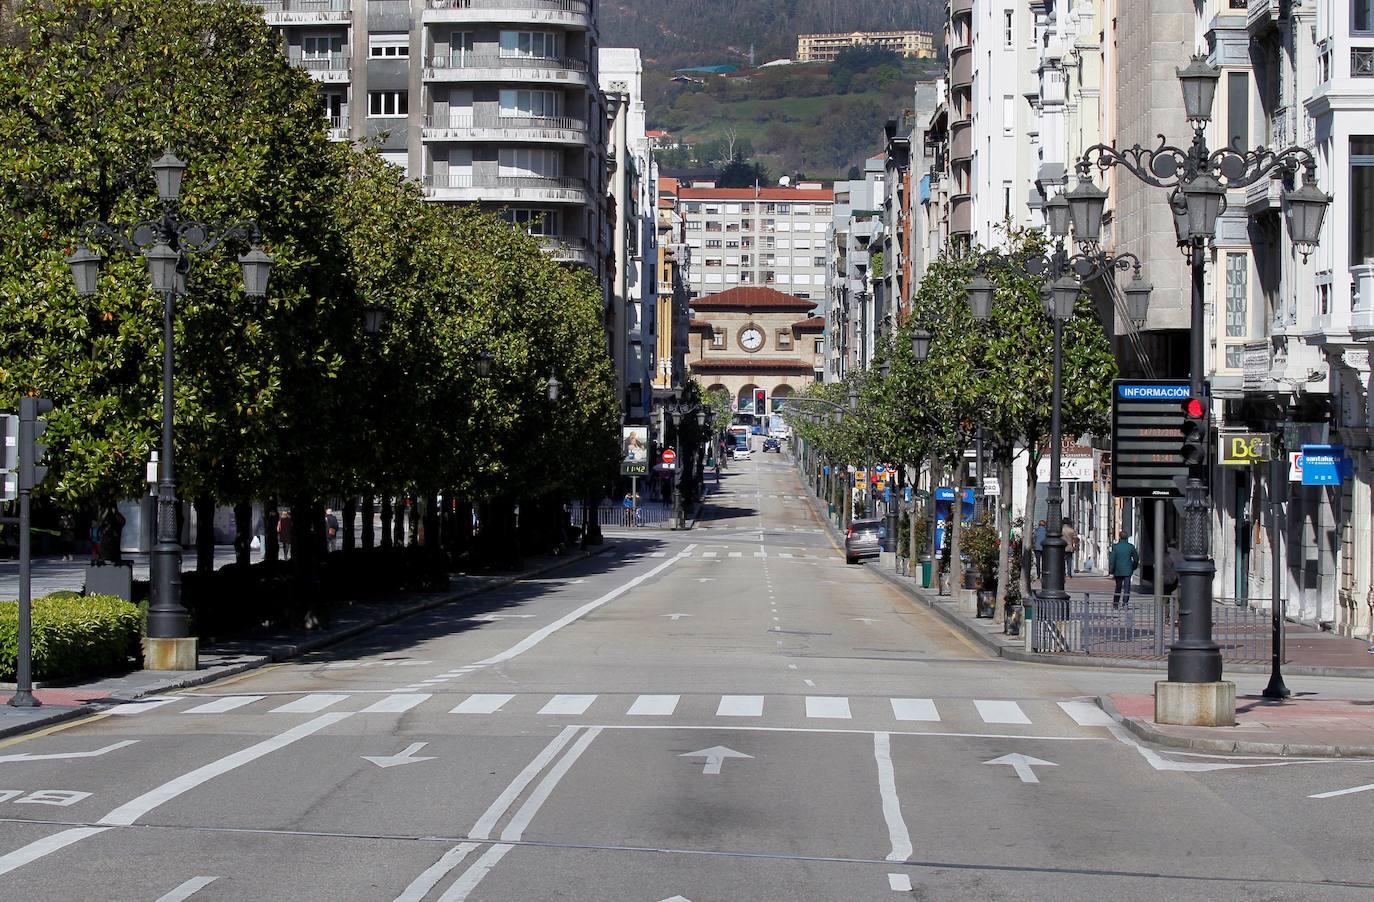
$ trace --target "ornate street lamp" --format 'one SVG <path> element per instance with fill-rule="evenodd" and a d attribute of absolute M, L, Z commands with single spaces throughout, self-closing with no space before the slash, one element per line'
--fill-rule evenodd
<path fill-rule="evenodd" d="M 985 320 L 990 316 L 996 287 L 982 274 L 978 272 L 969 282 L 967 290 L 971 314 L 977 320 Z"/>
<path fill-rule="evenodd" d="M 1057 239 L 1065 238 L 1069 235 L 1070 221 L 1070 201 L 1062 194 L 1057 194 L 1046 202 L 1044 209 L 1048 228 L 1051 236 Z"/>
<path fill-rule="evenodd" d="M 1131 321 L 1139 328 L 1144 326 L 1148 314 L 1149 300 L 1152 290 L 1152 285 L 1144 279 L 1138 269 L 1133 278 L 1124 290 L 1128 315 Z"/>
<path fill-rule="evenodd" d="M 1200 124 L 1210 121 L 1217 85 L 1221 72 L 1219 68 L 1209 64 L 1204 56 L 1193 55 L 1188 66 L 1176 69 L 1176 74 L 1181 86 L 1186 117 L 1189 121 Z"/>
<path fill-rule="evenodd" d="M 928 359 L 932 337 L 930 332 L 920 328 L 913 330 L 911 337 L 911 345 L 913 357 L 916 363 L 923 363 Z"/>
<path fill-rule="evenodd" d="M 1187 237 L 1202 241 L 1210 241 L 1215 237 L 1217 221 L 1225 208 L 1226 200 L 1226 189 L 1218 179 L 1210 173 L 1202 172 L 1181 186 L 1184 201 L 1187 214 Z"/>
<path fill-rule="evenodd" d="M 477 355 L 476 370 L 479 377 L 484 379 L 490 376 L 492 369 L 492 355 L 488 352 L 484 350 Z"/>
<path fill-rule="evenodd" d="M 1102 223 L 1108 192 L 1099 188 L 1087 179 L 1080 179 L 1079 183 L 1068 194 L 1067 201 L 1075 239 L 1080 243 L 1095 244 L 1099 241 Z"/>
<path fill-rule="evenodd" d="M 546 385 L 546 394 L 547 400 L 551 403 L 557 402 L 559 398 L 561 389 L 561 383 L 556 377 L 553 371 L 551 371 Z"/>
<path fill-rule="evenodd" d="M 365 333 L 369 335 L 378 335 L 384 326 L 387 312 L 385 308 L 377 304 L 369 304 L 363 308 L 363 324 Z"/>
<path fill-rule="evenodd" d="M 1303 184 L 1297 189 L 1284 191 L 1282 199 L 1285 218 L 1290 237 L 1299 250 L 1305 260 L 1317 246 L 1326 210 L 1331 201 L 1331 197 L 1317 188 L 1314 178 L 1310 172 L 1305 174 Z"/>
<path fill-rule="evenodd" d="M 86 244 L 95 237 L 112 240 L 130 253 L 144 256 L 153 289 L 163 296 L 162 425 L 157 502 L 156 544 L 151 554 L 150 595 L 147 622 L 149 668 L 157 669 L 194 669 L 197 657 L 197 640 L 191 635 L 189 614 L 181 603 L 181 546 L 177 528 L 177 507 L 174 450 L 174 318 L 177 298 L 183 294 L 194 257 L 208 253 L 229 240 L 247 241 L 251 248 L 239 258 L 246 295 L 256 298 L 265 296 L 273 260 L 262 248 L 259 228 L 251 221 L 220 228 L 181 215 L 179 201 L 186 164 L 169 150 L 151 165 L 161 206 L 159 216 L 131 224 L 90 220 L 83 224 L 76 250 L 66 258 L 79 296 L 92 296 L 97 289 L 101 257 Z"/>

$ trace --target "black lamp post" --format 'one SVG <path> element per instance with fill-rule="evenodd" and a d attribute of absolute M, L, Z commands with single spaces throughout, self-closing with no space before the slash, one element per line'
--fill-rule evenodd
<path fill-rule="evenodd" d="M 932 482 L 928 496 L 929 542 L 930 548 L 932 581 L 938 586 L 938 550 L 936 546 L 937 504 L 935 496 L 936 487 L 933 478 L 933 463 L 932 465 Z M 932 340 L 931 332 L 921 328 L 914 328 L 911 334 L 911 347 L 913 359 L 916 364 L 922 364 L 928 359 Z M 913 513 L 915 499 L 913 492 Z"/>
<path fill-rule="evenodd" d="M 1188 255 L 1192 277 L 1191 300 L 1190 394 L 1205 405 L 1205 352 L 1207 344 L 1205 309 L 1205 268 L 1208 245 L 1215 235 L 1217 218 L 1226 210 L 1226 191 L 1252 185 L 1264 178 L 1283 179 L 1282 203 L 1290 237 L 1305 259 L 1316 247 L 1329 197 L 1316 187 L 1316 158 L 1304 147 L 1209 150 L 1205 133 L 1221 71 L 1195 55 L 1187 66 L 1178 70 L 1187 118 L 1193 126 L 1192 143 L 1185 149 L 1164 143 L 1148 149 L 1138 144 L 1124 150 L 1101 144 L 1089 147 L 1078 162 L 1079 188 L 1106 199 L 1106 192 L 1090 185 L 1092 167 L 1104 172 L 1118 165 L 1145 184 L 1168 189 L 1180 246 Z M 1175 683 L 1215 683 L 1221 680 L 1222 662 L 1219 648 L 1212 637 L 1212 580 L 1216 569 L 1211 555 L 1209 470 L 1205 459 L 1191 464 L 1185 486 L 1182 528 L 1182 562 L 1179 566 L 1180 639 L 1169 648 L 1168 681 Z M 1086 230 L 1078 235 L 1080 241 L 1096 242 L 1098 232 Z M 1288 187 L 1301 168 L 1302 186 Z"/>
<path fill-rule="evenodd" d="M 145 257 L 153 289 L 163 297 L 163 404 L 156 543 L 151 556 L 150 604 L 146 629 L 150 639 L 186 639 L 190 637 L 189 615 L 181 603 L 181 548 L 177 530 L 177 507 L 173 433 L 174 411 L 173 365 L 174 361 L 173 326 L 177 297 L 185 294 L 193 259 L 232 239 L 250 243 L 249 251 L 238 257 L 246 296 L 256 299 L 265 297 L 273 259 L 264 251 L 260 232 L 255 222 L 243 222 L 221 228 L 183 216 L 180 209 L 180 189 L 186 165 L 169 150 L 151 164 L 162 210 L 157 217 L 131 224 L 88 221 L 82 225 L 82 238 L 74 252 L 67 258 L 79 296 L 95 294 L 102 257 L 85 243 L 94 238 L 110 239 L 130 253 Z"/>
<path fill-rule="evenodd" d="M 1046 536 L 1042 544 L 1041 597 L 1049 602 L 1067 602 L 1065 571 L 1067 543 L 1063 537 L 1062 443 L 1063 353 L 1064 324 L 1072 317 L 1083 283 L 1109 275 L 1116 270 L 1135 269 L 1129 295 L 1142 307 L 1147 305 L 1151 287 L 1142 277 L 1140 260 L 1131 253 L 1110 254 L 1096 248 L 1106 196 L 1086 181 L 1065 196 L 1060 194 L 1046 203 L 1046 223 L 1055 242 L 1052 252 L 1018 265 L 996 251 L 982 254 L 976 263 L 979 270 L 1011 269 L 1045 282 L 1041 295 L 1052 326 L 1052 380 L 1050 442 L 1050 479 L 1047 487 Z M 994 287 L 980 274 L 969 282 L 969 306 L 975 321 L 986 320 L 991 315 Z M 1072 254 L 1066 243 L 1071 230 L 1081 249 Z"/>
<path fill-rule="evenodd" d="M 681 478 L 680 474 L 685 471 L 687 462 L 683 458 L 685 448 L 679 447 L 677 451 L 678 457 L 671 475 L 673 516 L 675 529 L 683 529 L 684 521 L 679 492 Z M 699 425 L 704 422 L 705 410 L 699 405 L 682 402 L 673 402 L 664 406 L 672 422 L 676 442 L 681 447 L 679 428 L 684 417 L 695 414 Z"/>

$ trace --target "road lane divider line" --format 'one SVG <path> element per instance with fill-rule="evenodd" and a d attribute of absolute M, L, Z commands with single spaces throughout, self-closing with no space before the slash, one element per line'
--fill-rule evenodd
<path fill-rule="evenodd" d="M 531 634 L 507 650 L 477 662 L 480 667 L 504 663 L 530 650 L 555 633 L 663 572 L 683 557 L 690 555 L 697 545 L 693 543 L 655 567 L 608 592 L 596 599 L 581 606 Z"/>
<path fill-rule="evenodd" d="M 507 844 L 497 844 L 490 848 L 465 872 L 459 878 L 439 899 L 439 902 L 463 902 L 482 880 L 513 847 Z"/>
<path fill-rule="evenodd" d="M 434 886 L 446 875 L 456 867 L 473 851 L 480 847 L 481 843 L 465 842 L 449 850 L 437 861 L 423 872 L 396 898 L 395 902 L 421 902 Z"/>
<path fill-rule="evenodd" d="M 914 853 L 908 829 L 903 818 L 896 788 L 894 767 L 891 757 L 890 734 L 885 732 L 874 733 L 874 755 L 877 766 L 879 789 L 882 801 L 882 809 L 892 848 L 886 857 L 886 861 L 905 861 Z"/>
<path fill-rule="evenodd" d="M 325 729 L 353 716 L 352 712 L 327 713 L 239 751 L 202 766 L 169 781 L 119 806 L 97 822 L 101 826 L 130 826 L 143 816 L 165 803 L 213 779 Z"/>
<path fill-rule="evenodd" d="M 81 827 L 65 830 L 31 842 L 10 853 L 0 856 L 0 876 L 88 837 L 104 832 L 111 827 Z"/>
<path fill-rule="evenodd" d="M 596 727 L 592 727 L 585 730 L 562 757 L 550 768 L 533 792 L 518 810 L 501 834 L 501 841 L 506 842 L 523 840 L 523 832 L 561 780 L 587 748 L 602 731 Z"/>
<path fill-rule="evenodd" d="M 199 876 L 187 880 L 156 900 L 156 902 L 182 902 L 220 878 L 216 876 Z"/>

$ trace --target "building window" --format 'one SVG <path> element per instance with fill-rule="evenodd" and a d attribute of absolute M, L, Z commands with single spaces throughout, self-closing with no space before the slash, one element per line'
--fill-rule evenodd
<path fill-rule="evenodd" d="M 1015 100 L 1013 95 L 1004 95 L 1003 100 L 1003 132 L 1004 136 L 1010 136 L 1014 134 L 1015 124 Z"/>
<path fill-rule="evenodd" d="M 408 95 L 406 91 L 370 91 L 369 96 L 369 109 L 368 116 L 373 117 L 402 117 L 408 115 Z"/>
<path fill-rule="evenodd" d="M 1228 101 L 1227 120 L 1227 133 L 1226 137 L 1228 146 L 1235 148 L 1246 149 L 1249 145 L 1249 81 L 1247 72 L 1229 72 L 1227 80 Z"/>
<path fill-rule="evenodd" d="M 707 239 L 705 242 L 705 247 L 709 249 L 717 249 L 722 247 L 722 241 L 719 239 Z"/>
<path fill-rule="evenodd" d="M 720 267 L 722 262 L 720 258 L 705 258 L 705 267 L 712 268 Z"/>
<path fill-rule="evenodd" d="M 1248 310 L 1248 280 L 1249 270 L 1248 255 L 1244 253 L 1228 253 L 1226 257 L 1225 270 L 1225 333 L 1227 338 L 1239 338 L 1249 336 Z M 1230 356 L 1230 345 L 1226 353 Z"/>
<path fill-rule="evenodd" d="M 1010 49 L 1014 47 L 1014 10 L 1006 8 L 1003 12 L 1004 47 Z"/>
<path fill-rule="evenodd" d="M 819 338 L 813 340 L 813 353 L 821 356 L 824 352 L 824 338 Z"/>
<path fill-rule="evenodd" d="M 781 350 L 790 350 L 792 347 L 792 338 L 790 330 L 786 329 L 781 329 L 776 332 L 775 346 Z"/>
<path fill-rule="evenodd" d="M 817 256 L 812 258 L 812 265 L 815 267 L 824 267 L 826 264 L 826 258 L 823 256 Z"/>
<path fill-rule="evenodd" d="M 791 203 L 780 203 L 776 205 L 778 214 L 791 214 Z"/>
<path fill-rule="evenodd" d="M 706 231 L 711 232 L 722 232 L 722 223 L 719 221 L 706 221 Z"/>
<path fill-rule="evenodd" d="M 1374 0 L 1352 0 L 1352 32 L 1359 34 L 1374 33 Z"/>
<path fill-rule="evenodd" d="M 726 346 L 726 337 L 724 329 L 713 329 L 711 345 L 712 349 L 717 350 L 724 350 Z"/>
<path fill-rule="evenodd" d="M 816 216 L 827 217 L 831 215 L 831 206 L 828 204 L 815 205 L 814 212 Z"/>
<path fill-rule="evenodd" d="M 530 117 L 535 118 L 554 118 L 561 115 L 561 93 L 554 91 L 503 89 L 499 91 L 499 117 L 510 118 Z"/>
<path fill-rule="evenodd" d="M 740 240 L 727 240 L 725 243 L 725 247 L 728 249 L 740 249 Z"/>
<path fill-rule="evenodd" d="M 555 178 L 562 176 L 562 151 L 548 149 L 517 147 L 502 147 L 498 154 L 498 175 L 502 177 L 522 177 Z"/>
<path fill-rule="evenodd" d="M 686 231 L 702 231 L 702 222 L 694 220 L 690 220 L 686 222 Z"/>
<path fill-rule="evenodd" d="M 689 202 L 684 204 L 684 211 L 687 213 L 701 213 L 701 203 Z"/>
<path fill-rule="evenodd" d="M 397 33 L 379 33 L 369 35 L 369 57 L 373 59 L 403 59 L 409 57 L 409 35 L 403 32 Z"/>
<path fill-rule="evenodd" d="M 305 35 L 302 39 L 302 59 L 307 60 L 330 60 L 341 56 L 343 52 L 343 36 L 338 34 L 332 35 Z"/>
<path fill-rule="evenodd" d="M 557 34 L 544 32 L 502 31 L 500 35 L 500 56 L 504 58 L 529 58 L 552 59 L 558 57 Z"/>
<path fill-rule="evenodd" d="M 502 218 L 531 235 L 550 237 L 558 236 L 560 232 L 558 226 L 560 215 L 558 211 L 551 211 L 531 209 L 507 209 L 501 212 Z"/>
<path fill-rule="evenodd" d="M 1350 264 L 1374 263 L 1374 136 L 1360 136 L 1350 138 L 1351 178 L 1351 221 Z"/>

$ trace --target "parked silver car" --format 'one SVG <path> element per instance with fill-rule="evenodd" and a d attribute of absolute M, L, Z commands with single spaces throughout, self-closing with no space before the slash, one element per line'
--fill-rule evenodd
<path fill-rule="evenodd" d="M 853 521 L 846 533 L 845 540 L 845 558 L 847 564 L 854 564 L 865 558 L 879 558 L 881 548 L 880 539 L 882 524 L 881 519 L 862 519 Z"/>

